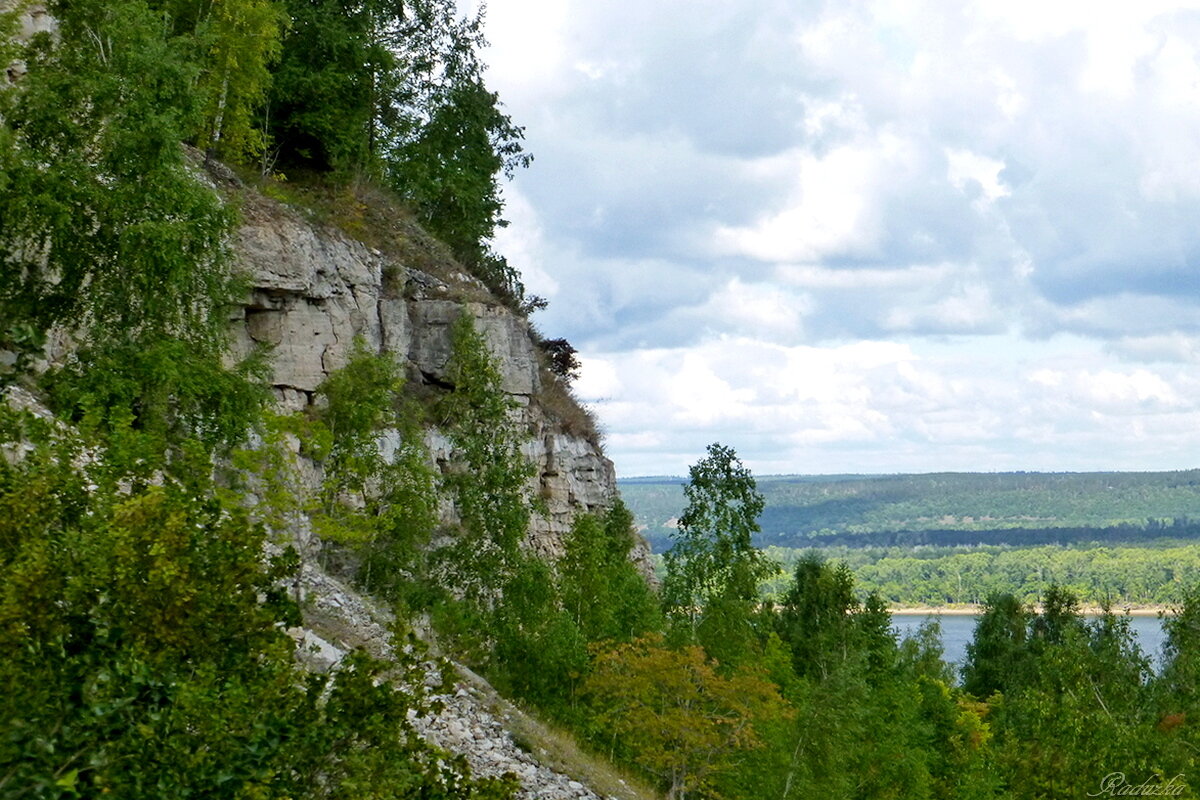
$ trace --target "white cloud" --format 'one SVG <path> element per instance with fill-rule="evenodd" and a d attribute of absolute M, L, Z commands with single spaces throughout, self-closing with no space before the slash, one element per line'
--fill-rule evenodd
<path fill-rule="evenodd" d="M 505 87 L 503 100 L 511 105 L 524 104 L 527 99 L 565 91 L 569 85 L 567 71 L 570 60 L 569 22 L 572 0 L 523 0 L 519 3 L 495 2 L 487 4 L 485 31 L 491 46 L 485 55 L 489 68 L 488 79 L 491 84 Z M 470 0 L 463 11 L 472 11 L 483 3 Z"/>
<path fill-rule="evenodd" d="M 621 394 L 623 387 L 620 375 L 612 362 L 602 359 L 583 356 L 579 358 L 580 365 L 579 376 L 574 385 L 575 390 L 579 396 L 599 400 L 608 400 Z"/>
<path fill-rule="evenodd" d="M 683 3 L 491 0 L 492 80 L 538 159 L 508 193 L 510 226 L 497 240 L 534 291 L 553 300 L 537 323 L 550 336 L 567 335 L 586 355 L 579 390 L 595 403 L 621 474 L 680 472 L 715 438 L 733 445 L 755 468 L 773 471 L 1146 468 L 1192 466 L 1200 449 L 1200 284 L 1200 135 L 1200 2 L 976 0 L 967 4 L 898 0 L 805 4 L 776 0 Z"/>
<path fill-rule="evenodd" d="M 794 189 L 784 208 L 772 211 L 749 226 L 719 226 L 712 249 L 718 254 L 744 256 L 768 262 L 815 261 L 829 256 L 864 254 L 874 250 L 875 235 L 869 214 L 869 198 L 886 161 L 900 156 L 901 146 L 891 135 L 866 145 L 850 145 L 839 147 L 824 155 L 801 152 L 795 155 L 791 170 L 796 177 Z"/>
<path fill-rule="evenodd" d="M 977 191 L 990 203 L 1011 193 L 999 176 L 1005 165 L 1003 161 L 986 157 L 964 149 L 947 149 L 946 156 L 948 164 L 947 178 L 957 190 L 974 195 Z"/>
<path fill-rule="evenodd" d="M 1124 337 L 1108 345 L 1107 350 L 1121 359 L 1146 362 L 1171 362 L 1189 364 L 1200 364 L 1200 336 L 1190 335 L 1176 332 L 1170 334 Z"/>
<path fill-rule="evenodd" d="M 784 347 L 743 339 L 723 339 L 692 348 L 605 354 L 600 359 L 612 375 L 622 375 L 621 386 L 609 385 L 610 396 L 594 403 L 608 427 L 610 451 L 625 475 L 681 473 L 710 440 L 732 444 L 755 470 L 816 472 L 963 469 L 1054 469 L 1145 468 L 1165 450 L 1184 467 L 1189 449 L 1200 445 L 1200 381 L 1183 371 L 1140 368 L 1121 370 L 1103 367 L 1102 356 L 1084 342 L 1064 343 L 1052 356 L 1029 363 L 1026 352 L 980 360 L 947 353 L 923 355 L 907 345 L 890 342 L 862 342 L 836 347 Z M 1122 446 L 1103 450 L 1116 437 Z"/>
<path fill-rule="evenodd" d="M 494 246 L 513 264 L 519 265 L 523 283 L 529 293 L 552 299 L 560 292 L 560 283 L 553 273 L 553 266 L 547 263 L 547 246 L 537 211 L 520 190 L 509 184 L 503 188 L 504 214 L 511 225 L 497 229 Z"/>
<path fill-rule="evenodd" d="M 1086 370 L 1060 370 L 1041 368 L 1029 375 L 1032 382 L 1053 391 L 1057 397 L 1077 404 L 1079 408 L 1093 414 L 1128 416 L 1167 412 L 1185 405 L 1181 396 L 1162 376 L 1147 369 L 1137 369 L 1123 372 L 1114 369 Z"/>
<path fill-rule="evenodd" d="M 868 268 L 838 269 L 815 264 L 781 264 L 773 271 L 776 279 L 784 283 L 811 289 L 863 290 L 874 289 L 912 289 L 941 282 L 954 276 L 958 269 L 954 264 L 915 265 L 892 268 Z"/>
<path fill-rule="evenodd" d="M 922 307 L 895 307 L 885 318 L 885 327 L 895 331 L 910 331 L 916 329 L 962 333 L 988 331 L 998 332 L 1007 328 L 1007 319 L 995 301 L 989 288 L 981 284 L 969 284 L 956 289 L 953 293 Z"/>

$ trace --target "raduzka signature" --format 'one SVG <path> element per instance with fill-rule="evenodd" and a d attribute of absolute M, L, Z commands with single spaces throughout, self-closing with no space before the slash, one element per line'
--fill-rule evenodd
<path fill-rule="evenodd" d="M 1102 779 L 1099 791 L 1089 793 L 1088 797 L 1116 797 L 1179 796 L 1188 789 L 1182 773 L 1165 782 L 1161 776 L 1155 775 L 1140 784 L 1131 783 L 1123 772 L 1111 772 Z"/>

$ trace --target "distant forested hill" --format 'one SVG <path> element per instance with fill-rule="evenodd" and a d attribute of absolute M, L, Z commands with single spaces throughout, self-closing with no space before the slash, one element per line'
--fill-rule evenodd
<path fill-rule="evenodd" d="M 767 500 L 757 545 L 783 547 L 1007 544 L 1032 545 L 1088 541 L 1133 542 L 1159 538 L 1200 539 L 1200 470 L 1165 472 L 1125 473 L 945 473 L 910 475 L 759 476 L 757 485 Z M 687 480 L 676 476 L 619 480 L 620 491 L 657 552 L 668 548 L 674 521 L 684 506 L 682 487 Z"/>

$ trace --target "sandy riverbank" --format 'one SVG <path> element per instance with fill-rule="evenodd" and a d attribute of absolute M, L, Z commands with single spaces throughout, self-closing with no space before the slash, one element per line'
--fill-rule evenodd
<path fill-rule="evenodd" d="M 983 613 L 983 605 L 965 605 L 938 606 L 889 607 L 889 613 L 894 614 L 930 616 L 974 616 Z M 1119 606 L 1114 608 L 1117 614 L 1141 617 L 1156 617 L 1161 613 L 1169 615 L 1173 613 L 1171 607 L 1161 606 Z M 1080 608 L 1084 615 L 1098 615 L 1102 613 L 1102 609 L 1097 606 L 1084 606 Z M 1040 606 L 1034 609 L 1040 612 Z"/>

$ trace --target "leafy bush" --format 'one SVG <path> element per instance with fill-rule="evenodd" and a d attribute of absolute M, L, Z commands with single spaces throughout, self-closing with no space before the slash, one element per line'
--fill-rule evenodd
<path fill-rule="evenodd" d="M 103 450 L 5 406 L 0 411 L 4 450 L 22 455 L 0 463 L 0 574 L 0 715 L 6 734 L 0 738 L 0 791 L 7 796 L 162 798 L 213 792 L 235 797 L 498 798 L 511 795 L 511 781 L 470 781 L 462 764 L 420 741 L 407 722 L 408 712 L 429 710 L 414 656 L 385 665 L 355 654 L 328 675 L 307 675 L 295 664 L 295 645 L 283 629 L 299 623 L 299 613 L 281 587 L 299 563 L 288 551 L 263 564 L 266 529 L 251 520 L 244 503 L 223 504 L 202 473 L 186 483 L 163 476 L 158 484 L 139 489 L 95 478 L 110 468 Z"/>

